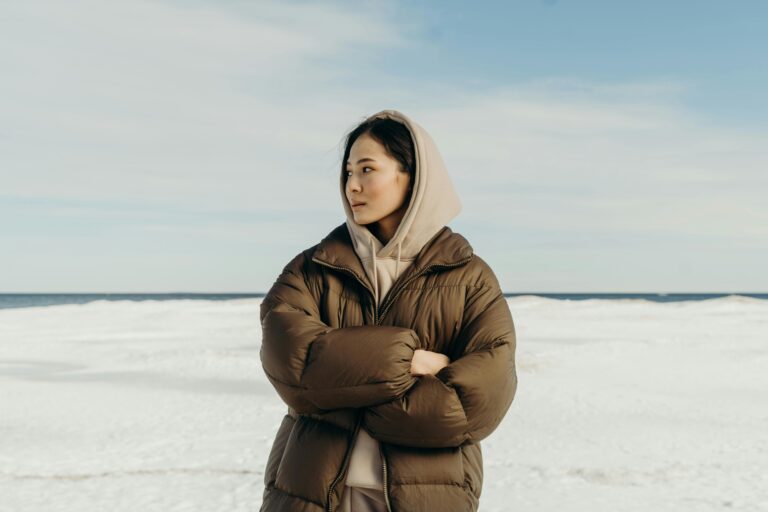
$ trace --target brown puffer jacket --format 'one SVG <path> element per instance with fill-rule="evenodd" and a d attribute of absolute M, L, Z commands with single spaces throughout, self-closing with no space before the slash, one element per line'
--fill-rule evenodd
<path fill-rule="evenodd" d="M 483 478 L 481 441 L 495 430 L 511 405 L 517 386 L 515 363 L 516 337 L 511 313 L 493 271 L 473 250 L 465 238 L 445 225 L 423 248 L 411 266 L 398 279 L 376 309 L 371 285 L 351 244 L 350 234 L 343 223 L 316 245 L 300 253 L 288 263 L 261 303 L 262 341 L 260 355 L 264 371 L 288 408 L 269 454 L 264 477 L 263 512 L 335 511 L 344 487 L 351 445 L 360 427 L 380 442 L 385 496 L 390 512 L 465 512 L 478 510 Z M 411 376 L 410 363 L 416 348 L 445 353 L 452 362 L 435 375 Z"/>

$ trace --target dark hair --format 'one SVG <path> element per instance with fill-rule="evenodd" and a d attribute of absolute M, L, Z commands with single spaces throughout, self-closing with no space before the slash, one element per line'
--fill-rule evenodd
<path fill-rule="evenodd" d="M 410 131 L 403 123 L 387 118 L 375 118 L 363 122 L 351 131 L 346 138 L 345 148 L 341 165 L 342 180 L 346 185 L 346 165 L 353 143 L 361 136 L 366 133 L 383 145 L 388 154 L 399 162 L 402 171 L 410 174 L 412 188 L 415 178 L 415 150 Z M 410 200 L 411 189 L 407 200 Z"/>

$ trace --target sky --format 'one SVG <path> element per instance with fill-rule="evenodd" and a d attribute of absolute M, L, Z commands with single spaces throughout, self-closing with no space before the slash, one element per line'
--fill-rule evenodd
<path fill-rule="evenodd" d="M 345 221 L 337 181 L 345 134 L 368 115 L 386 108 L 398 109 L 423 126 L 436 141 L 463 204 L 462 211 L 450 224 L 494 270 L 505 292 L 768 292 L 768 201 L 768 4 L 761 1 L 662 1 L 357 2 L 70 0 L 0 1 L 0 293 L 47 292 L 266 292 L 286 263 Z"/>

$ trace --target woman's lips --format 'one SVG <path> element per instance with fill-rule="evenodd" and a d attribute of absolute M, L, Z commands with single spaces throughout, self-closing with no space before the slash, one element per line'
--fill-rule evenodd
<path fill-rule="evenodd" d="M 366 205 L 364 204 L 366 203 L 359 203 L 361 204 L 356 204 L 352 205 L 352 208 L 358 208 Z"/>

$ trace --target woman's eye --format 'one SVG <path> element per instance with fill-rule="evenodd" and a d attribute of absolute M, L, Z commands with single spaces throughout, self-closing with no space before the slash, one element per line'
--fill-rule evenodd
<path fill-rule="evenodd" d="M 351 176 L 352 171 L 346 170 L 348 171 L 345 171 L 347 177 Z M 374 170 L 370 167 L 364 167 L 363 170 L 364 173 L 366 169 Z"/>

